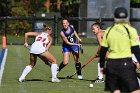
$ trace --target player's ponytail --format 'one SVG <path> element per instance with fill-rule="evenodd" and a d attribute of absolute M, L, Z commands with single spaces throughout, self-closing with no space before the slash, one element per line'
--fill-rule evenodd
<path fill-rule="evenodd" d="M 52 30 L 52 27 L 45 24 L 44 29 L 44 31 L 51 30 Z"/>

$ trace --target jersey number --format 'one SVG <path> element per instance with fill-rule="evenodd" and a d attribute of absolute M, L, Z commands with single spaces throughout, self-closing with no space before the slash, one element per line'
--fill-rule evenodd
<path fill-rule="evenodd" d="M 73 43 L 74 43 L 74 39 L 72 38 L 70 38 L 70 42 Z"/>
<path fill-rule="evenodd" d="M 45 48 L 45 43 L 44 42 L 46 39 L 47 38 L 39 37 L 38 37 L 36 41 L 40 41 L 43 42 L 43 48 L 44 46 Z"/>
<path fill-rule="evenodd" d="M 67 37 L 69 41 L 69 42 L 74 43 L 74 39 L 70 36 L 68 37 Z"/>

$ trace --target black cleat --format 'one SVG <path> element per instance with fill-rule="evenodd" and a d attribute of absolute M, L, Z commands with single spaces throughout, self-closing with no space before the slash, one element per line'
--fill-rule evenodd
<path fill-rule="evenodd" d="M 95 83 L 104 83 L 103 77 L 102 79 L 97 78 L 94 82 Z"/>

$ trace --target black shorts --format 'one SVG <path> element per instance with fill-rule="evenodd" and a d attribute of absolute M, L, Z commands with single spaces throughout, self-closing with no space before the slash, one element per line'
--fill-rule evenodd
<path fill-rule="evenodd" d="M 123 59 L 108 59 L 106 66 L 106 77 L 105 86 L 105 90 L 108 90 L 112 92 L 115 90 L 121 90 L 123 92 L 131 92 L 135 90 L 139 89 L 139 84 L 137 79 L 136 70 L 135 70 L 136 68 L 134 64 L 132 63 L 132 59 L 130 58 L 125 58 Z"/>

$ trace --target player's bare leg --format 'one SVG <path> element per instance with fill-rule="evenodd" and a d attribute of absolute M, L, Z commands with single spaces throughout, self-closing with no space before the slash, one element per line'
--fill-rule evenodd
<path fill-rule="evenodd" d="M 47 60 L 49 59 L 47 59 L 43 56 L 39 55 L 38 57 L 43 61 L 44 61 L 44 63 L 50 67 L 51 67 L 51 63 Z"/>
<path fill-rule="evenodd" d="M 26 66 L 22 73 L 22 74 L 19 79 L 19 82 L 21 82 L 25 81 L 25 79 L 29 72 L 31 72 L 32 68 L 36 65 L 37 55 L 31 54 L 30 55 L 30 64 Z"/>
<path fill-rule="evenodd" d="M 75 67 L 77 71 L 78 79 L 81 80 L 83 79 L 83 77 L 81 73 L 81 70 L 78 70 L 81 68 L 81 64 L 79 58 L 79 54 L 77 50 L 76 52 L 72 52 L 74 59 L 75 63 Z"/>
<path fill-rule="evenodd" d="M 63 53 L 63 62 L 60 63 L 59 70 L 57 71 L 61 71 L 68 63 L 70 56 L 70 52 L 67 52 Z"/>
<path fill-rule="evenodd" d="M 103 77 L 103 72 L 101 72 L 100 66 L 100 62 L 98 62 L 98 77 L 95 81 L 95 83 L 103 83 L 104 82 Z"/>
<path fill-rule="evenodd" d="M 48 58 L 48 61 L 52 63 L 51 68 L 52 78 L 52 82 L 61 82 L 57 77 L 57 68 L 58 70 L 57 62 L 53 55 L 48 51 L 47 51 L 44 53 L 40 55 L 46 57 L 47 60 Z"/>

